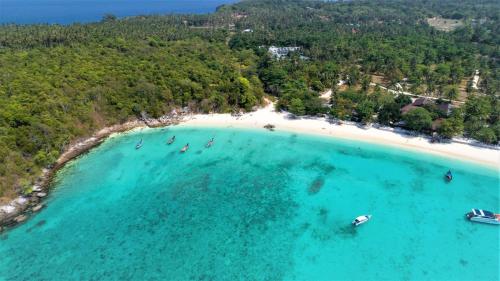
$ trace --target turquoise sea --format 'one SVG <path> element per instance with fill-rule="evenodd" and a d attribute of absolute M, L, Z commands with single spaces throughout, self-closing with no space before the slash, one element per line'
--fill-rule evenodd
<path fill-rule="evenodd" d="M 59 172 L 45 209 L 21 226 L 0 234 L 0 280 L 340 280 L 499 280 L 500 227 L 468 222 L 463 215 L 474 207 L 500 212 L 500 191 L 498 171 L 465 162 L 364 143 L 275 131 L 204 128 L 179 126 L 166 129 L 150 129 L 122 134 L 111 138 L 97 148 L 73 161 Z M 372 214 L 372 220 L 356 229 L 349 224 L 357 215 Z M 442 177 L 449 168 L 454 172 L 454 180 L 447 184 Z M 180 147 L 189 142 L 191 146 L 187 153 L 179 154 Z M 211 137 L 215 137 L 214 146 L 208 149 L 203 146 Z M 169 146 L 165 142 L 172 134 L 177 136 L 176 142 Z M 145 145 L 137 151 L 134 146 L 141 137 Z"/>

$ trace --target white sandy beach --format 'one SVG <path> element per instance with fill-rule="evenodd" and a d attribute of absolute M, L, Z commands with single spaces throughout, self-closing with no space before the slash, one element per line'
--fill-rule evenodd
<path fill-rule="evenodd" d="M 428 138 L 417 136 L 411 136 L 396 132 L 390 128 L 379 129 L 371 127 L 363 128 L 354 124 L 341 124 L 343 125 L 332 124 L 324 118 L 301 118 L 295 119 L 289 118 L 289 114 L 274 111 L 274 104 L 268 104 L 267 106 L 256 111 L 237 117 L 227 114 L 204 114 L 194 115 L 182 122 L 180 126 L 204 126 L 227 127 L 255 128 L 262 129 L 267 124 L 271 124 L 276 126 L 275 130 L 280 130 L 334 137 L 337 138 L 357 140 L 401 147 L 404 148 L 473 162 L 498 169 L 500 166 L 500 151 L 496 148 L 491 148 L 475 146 L 466 143 L 466 141 L 454 141 L 450 143 L 430 143 Z"/>

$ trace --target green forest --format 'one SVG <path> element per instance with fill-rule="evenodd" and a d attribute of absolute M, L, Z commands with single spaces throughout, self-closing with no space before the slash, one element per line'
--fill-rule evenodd
<path fill-rule="evenodd" d="M 500 54 L 499 22 L 500 4 L 493 0 L 472 1 L 436 0 L 417 1 L 399 0 L 347 1 L 335 2 L 300 0 L 249 0 L 219 7 L 215 13 L 202 15 L 139 16 L 120 19 L 108 14 L 98 23 L 65 25 L 0 25 L 0 198 L 9 198 L 28 191 L 44 167 L 50 167 L 69 144 L 79 138 L 89 136 L 101 128 L 143 116 L 159 117 L 179 108 L 188 108 L 195 113 L 249 111 L 262 104 L 266 95 L 277 99 L 276 107 L 296 115 L 319 115 L 337 119 L 402 127 L 425 134 L 438 134 L 441 139 L 462 136 L 497 145 L 500 136 L 498 92 L 500 88 L 499 58 Z M 409 93 L 432 98 L 432 102 L 414 106 L 409 95 L 397 93 L 398 87 Z M 300 48 L 279 58 L 267 51 L 271 46 Z M 445 31 L 433 22 L 452 22 L 458 27 Z M 328 89 L 332 91 L 331 99 L 325 102 L 319 96 Z M 472 81 L 476 70 L 480 78 L 476 86 Z M 451 110 L 442 110 L 449 104 L 453 105 Z"/>

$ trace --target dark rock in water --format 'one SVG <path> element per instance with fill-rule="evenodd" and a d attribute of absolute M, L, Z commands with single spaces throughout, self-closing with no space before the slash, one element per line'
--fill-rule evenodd
<path fill-rule="evenodd" d="M 301 226 L 301 229 L 305 231 L 306 230 L 311 226 L 311 224 L 307 222 L 305 224 L 304 222 Z"/>
<path fill-rule="evenodd" d="M 327 241 L 332 239 L 333 238 L 331 233 L 329 230 L 323 229 L 314 229 L 311 234 L 311 237 L 316 240 L 321 241 Z"/>
<path fill-rule="evenodd" d="M 328 216 L 328 210 L 325 208 L 321 208 L 319 211 L 318 216 L 319 214 L 319 218 L 322 223 L 326 223 Z"/>
<path fill-rule="evenodd" d="M 467 266 L 468 262 L 467 260 L 461 259 L 459 261 L 462 266 Z"/>
<path fill-rule="evenodd" d="M 40 221 L 33 226 L 32 226 L 25 231 L 28 233 L 29 233 L 36 228 L 39 227 L 43 226 L 46 222 L 45 220 L 42 220 Z"/>
<path fill-rule="evenodd" d="M 311 183 L 308 189 L 308 193 L 311 195 L 313 195 L 319 192 L 323 186 L 324 184 L 324 179 L 322 178 L 317 178 Z"/>
<path fill-rule="evenodd" d="M 199 154 L 197 155 L 202 154 L 203 151 L 202 150 L 198 150 L 197 152 L 196 150 L 196 154 Z"/>
<path fill-rule="evenodd" d="M 354 227 L 351 225 L 346 225 L 335 230 L 335 233 L 340 236 L 345 237 L 352 237 L 356 236 L 357 232 L 356 231 L 356 227 Z"/>
<path fill-rule="evenodd" d="M 287 170 L 290 169 L 296 165 L 296 159 L 286 159 L 278 164 L 280 168 Z"/>
<path fill-rule="evenodd" d="M 327 175 L 336 170 L 336 167 L 328 163 L 323 162 L 319 161 L 316 161 L 314 162 L 304 166 L 305 169 L 315 169 L 322 172 L 325 175 Z"/>

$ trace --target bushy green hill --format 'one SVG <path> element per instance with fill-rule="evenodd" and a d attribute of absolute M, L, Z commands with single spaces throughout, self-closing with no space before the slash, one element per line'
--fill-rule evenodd
<path fill-rule="evenodd" d="M 496 143 L 500 137 L 498 90 L 500 86 L 499 57 L 499 2 L 492 0 L 473 1 L 437 0 L 418 1 L 408 0 L 379 0 L 338 2 L 303 0 L 245 0 L 237 4 L 221 6 L 216 13 L 209 15 L 144 16 L 119 19 L 107 15 L 100 23 L 68 25 L 8 25 L 0 26 L 0 197 L 23 192 L 39 174 L 41 169 L 54 162 L 67 144 L 79 137 L 86 136 L 100 128 L 146 114 L 153 117 L 161 116 L 176 107 L 188 107 L 201 112 L 227 112 L 237 108 L 248 110 L 260 103 L 264 92 L 279 97 L 278 106 L 299 115 L 328 114 L 337 118 L 367 122 L 376 121 L 391 125 L 404 121 L 409 124 L 425 124 L 417 129 L 430 133 L 429 120 L 441 119 L 440 134 L 446 137 L 463 134 L 490 143 Z M 459 98 L 467 103 L 448 117 L 431 105 L 403 118 L 400 109 L 411 101 L 371 86 L 373 76 L 382 77 L 388 88 L 404 81 L 410 92 L 451 100 Z M 443 32 L 429 25 L 428 19 L 434 17 L 460 21 L 459 27 L 450 32 Z M 277 60 L 268 54 L 267 47 L 271 46 L 300 46 L 300 51 Z M 318 93 L 331 88 L 334 94 L 329 108 L 320 101 Z M 477 69 L 481 75 L 477 90 L 469 82 Z M 345 80 L 348 89 L 337 89 L 339 79 Z M 409 118 L 421 118 L 427 122 L 412 122 Z"/>
<path fill-rule="evenodd" d="M 175 108 L 188 106 L 193 110 L 204 112 L 227 112 L 236 107 L 248 110 L 260 103 L 263 94 L 262 87 L 256 75 L 255 57 L 251 51 L 232 51 L 223 44 L 211 43 L 197 39 L 154 43 L 141 40 L 125 40 L 118 38 L 109 40 L 104 44 L 95 43 L 47 48 L 42 47 L 23 50 L 0 49 L 0 194 L 11 194 L 14 186 L 18 192 L 30 186 L 31 182 L 39 173 L 41 168 L 53 163 L 66 144 L 78 137 L 85 136 L 107 125 L 123 122 L 144 112 L 150 117 L 159 117 Z"/>

